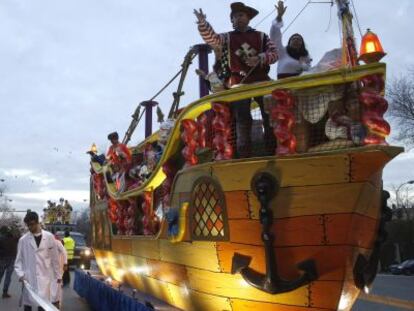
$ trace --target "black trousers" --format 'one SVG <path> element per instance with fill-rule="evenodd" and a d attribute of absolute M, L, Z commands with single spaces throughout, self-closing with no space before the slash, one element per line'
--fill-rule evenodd
<path fill-rule="evenodd" d="M 64 271 L 62 279 L 62 285 L 65 286 L 69 285 L 70 283 L 70 265 L 72 265 L 73 261 L 73 259 L 68 259 L 67 269 Z"/>
<path fill-rule="evenodd" d="M 27 305 L 24 305 L 24 311 L 32 311 L 32 307 Z M 45 310 L 41 307 L 38 307 L 38 311 L 43 311 Z"/>
<path fill-rule="evenodd" d="M 70 275 L 69 268 L 68 266 L 67 270 L 65 270 L 63 274 L 62 281 L 63 286 L 66 286 L 70 284 Z"/>
<path fill-rule="evenodd" d="M 251 154 L 252 143 L 251 138 L 252 123 L 251 108 L 251 99 L 246 99 L 232 103 L 232 113 L 235 120 L 236 134 L 236 147 L 238 158 L 244 158 L 249 157 Z M 263 97 L 256 97 L 255 100 L 258 104 L 260 108 L 264 131 L 264 138 L 265 146 L 264 155 L 272 155 L 275 153 L 276 141 L 272 129 L 270 125 L 269 116 L 264 110 Z"/>

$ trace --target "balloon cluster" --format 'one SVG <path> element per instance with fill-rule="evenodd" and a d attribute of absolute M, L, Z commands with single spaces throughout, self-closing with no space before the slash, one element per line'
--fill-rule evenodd
<path fill-rule="evenodd" d="M 133 235 L 137 234 L 136 229 L 136 224 L 135 224 L 137 208 L 137 201 L 135 198 L 132 198 L 128 199 L 128 205 L 126 210 L 126 214 L 124 222 L 124 225 L 126 230 L 125 234 L 128 235 Z"/>
<path fill-rule="evenodd" d="M 109 217 L 112 223 L 117 223 L 118 219 L 118 205 L 117 201 L 111 198 L 109 198 L 108 203 L 108 211 Z"/>
<path fill-rule="evenodd" d="M 384 120 L 383 116 L 388 108 L 388 103 L 381 94 L 381 93 L 384 88 L 384 81 L 383 76 L 379 74 L 365 76 L 361 80 L 363 87 L 359 96 L 359 102 L 363 105 L 364 109 L 362 116 L 362 121 L 368 130 L 369 132 L 364 141 L 364 145 L 387 145 L 385 138 L 389 135 L 391 130 L 388 122 Z"/>
<path fill-rule="evenodd" d="M 272 97 L 276 100 L 276 104 L 272 105 L 270 113 L 273 124 L 273 131 L 277 141 L 276 155 L 285 155 L 294 154 L 296 151 L 296 138 L 292 131 L 295 124 L 295 117 L 293 112 L 294 104 L 294 99 L 292 95 L 288 91 L 284 90 L 276 90 L 272 92 Z"/>
<path fill-rule="evenodd" d="M 127 222 L 126 219 L 127 213 L 127 209 L 125 205 L 118 201 L 117 204 L 118 205 L 117 212 L 117 221 L 116 223 L 118 231 L 118 235 L 125 235 L 126 233 L 126 226 Z"/>
<path fill-rule="evenodd" d="M 105 183 L 104 178 L 102 174 L 94 173 L 92 175 L 92 179 L 94 191 L 98 199 L 101 200 L 105 199 L 107 196 L 106 186 Z"/>
<path fill-rule="evenodd" d="M 213 147 L 215 151 L 215 160 L 224 160 L 231 159 L 234 152 L 232 144 L 230 143 L 231 135 L 231 116 L 229 107 L 224 103 L 213 103 L 212 108 L 215 113 L 212 123 L 213 131 L 214 129 Z"/>
<path fill-rule="evenodd" d="M 181 138 L 185 144 L 185 146 L 182 151 L 182 154 L 185 160 L 185 166 L 191 166 L 198 164 L 198 159 L 195 153 L 197 146 L 197 123 L 193 120 L 189 119 L 181 120 L 182 130 Z"/>
<path fill-rule="evenodd" d="M 208 117 L 206 113 L 202 113 L 197 119 L 198 139 L 198 147 L 201 148 L 206 148 L 207 144 L 207 134 L 208 120 L 209 122 Z"/>

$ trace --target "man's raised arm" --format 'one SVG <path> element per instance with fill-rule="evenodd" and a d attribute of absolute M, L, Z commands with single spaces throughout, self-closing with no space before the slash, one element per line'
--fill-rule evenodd
<path fill-rule="evenodd" d="M 224 43 L 225 39 L 224 35 L 217 34 L 212 27 L 206 20 L 206 16 L 200 8 L 199 11 L 198 11 L 194 9 L 194 13 L 197 18 L 198 29 L 201 36 L 206 43 L 213 47 L 221 47 Z"/>
<path fill-rule="evenodd" d="M 264 39 L 264 52 L 259 54 L 260 60 L 261 58 L 261 63 L 266 65 L 270 65 L 274 63 L 278 60 L 278 53 L 275 45 L 273 41 L 271 40 L 270 39 L 268 35 L 264 34 L 263 41 Z"/>

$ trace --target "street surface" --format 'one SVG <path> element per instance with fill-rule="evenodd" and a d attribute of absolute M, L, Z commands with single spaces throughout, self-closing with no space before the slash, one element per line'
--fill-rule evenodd
<path fill-rule="evenodd" d="M 62 310 L 67 311 L 89 311 L 91 310 L 86 302 L 81 298 L 77 294 L 73 289 L 73 285 L 74 275 L 71 271 L 71 282 L 70 286 L 64 288 L 63 299 Z M 15 273 L 13 273 L 12 278 L 12 282 L 9 290 L 9 294 L 13 297 L 5 299 L 0 298 L 0 310 L 5 311 L 23 310 L 23 307 L 21 308 L 18 307 L 21 290 L 21 283 L 18 282 L 17 277 Z M 3 283 L 0 288 L 2 290 Z"/>
<path fill-rule="evenodd" d="M 378 275 L 375 281 L 371 292 L 376 295 L 387 296 L 404 300 L 409 300 L 414 301 L 414 276 L 402 276 L 386 275 Z M 74 276 L 71 272 L 71 280 L 72 284 L 64 289 L 63 310 L 66 311 L 89 311 L 91 310 L 83 299 L 79 297 L 73 289 L 73 284 Z M 18 304 L 21 288 L 15 274 L 13 274 L 10 292 L 13 298 L 3 299 L 0 298 L 0 310 L 5 310 L 9 311 L 16 310 L 23 310 L 18 308 Z M 398 308 L 359 299 L 351 310 L 354 311 L 402 311 L 407 309 Z M 2 283 L 0 288 L 2 290 Z"/>
<path fill-rule="evenodd" d="M 391 297 L 404 300 L 413 301 L 414 303 L 414 276 L 397 275 L 385 274 L 379 274 L 376 279 L 371 290 L 371 294 Z M 370 302 L 359 299 L 353 307 L 351 311 L 397 311 L 408 310 L 405 309 L 393 307 L 386 305 L 375 303 Z"/>

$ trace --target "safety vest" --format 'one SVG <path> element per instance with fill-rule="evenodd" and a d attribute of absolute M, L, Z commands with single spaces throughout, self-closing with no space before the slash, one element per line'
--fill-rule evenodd
<path fill-rule="evenodd" d="M 75 242 L 73 238 L 69 237 L 64 237 L 63 239 L 64 245 L 65 250 L 66 248 L 67 256 L 68 260 L 72 260 L 74 258 Z"/>

